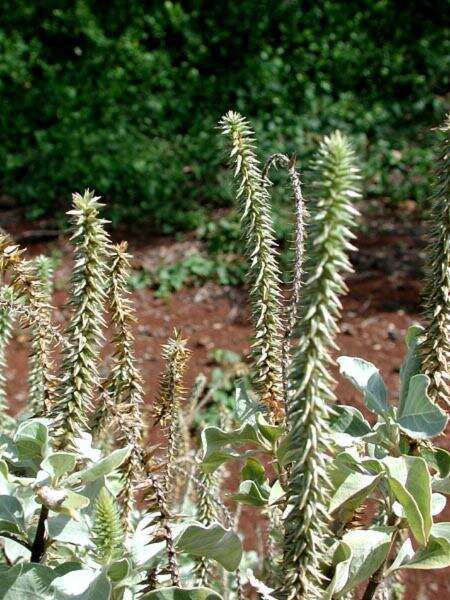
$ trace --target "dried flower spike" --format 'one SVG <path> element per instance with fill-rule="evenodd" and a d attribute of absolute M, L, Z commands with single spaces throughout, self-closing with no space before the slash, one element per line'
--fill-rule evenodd
<path fill-rule="evenodd" d="M 181 408 L 185 392 L 183 385 L 183 379 L 190 352 L 186 346 L 187 340 L 183 340 L 179 332 L 175 329 L 172 336 L 162 350 L 162 356 L 165 362 L 165 367 L 161 377 L 159 393 L 153 408 L 155 421 L 165 427 L 167 434 L 166 493 L 172 489 L 174 482 L 173 466 L 184 445 L 183 427 L 180 421 L 181 415 Z"/>
<path fill-rule="evenodd" d="M 142 445 L 144 429 L 141 412 L 143 391 L 141 374 L 137 368 L 134 347 L 133 325 L 136 319 L 131 301 L 129 297 L 128 280 L 130 272 L 130 256 L 127 252 L 127 244 L 123 242 L 113 247 L 108 298 L 111 309 L 111 320 L 115 331 L 113 338 L 114 349 L 113 364 L 107 387 L 107 394 L 110 404 L 114 405 L 119 433 L 119 441 L 131 446 L 130 454 L 121 466 L 123 485 L 118 499 L 122 508 L 122 522 L 127 535 L 131 529 L 131 517 L 135 502 L 135 488 L 143 473 L 143 450 Z"/>
<path fill-rule="evenodd" d="M 14 245 L 8 235 L 0 234 L 0 272 L 4 273 L 9 270 L 10 276 L 10 285 L 17 302 L 17 312 L 21 319 L 30 331 L 32 352 L 36 357 L 36 369 L 40 372 L 39 397 L 41 404 L 35 407 L 38 413 L 47 414 L 53 403 L 55 392 L 54 364 L 52 358 L 54 331 L 51 321 L 51 312 L 47 296 L 42 287 L 32 261 L 23 259 L 22 255 L 25 251 Z"/>

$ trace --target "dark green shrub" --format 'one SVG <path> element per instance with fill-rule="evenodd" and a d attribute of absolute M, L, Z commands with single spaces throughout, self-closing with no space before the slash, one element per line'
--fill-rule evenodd
<path fill-rule="evenodd" d="M 264 151 L 269 149 L 291 153 L 301 148 L 300 159 L 306 158 L 323 133 L 338 127 L 350 133 L 358 132 L 360 155 L 371 155 L 365 173 L 370 193 L 398 200 L 407 197 L 422 200 L 428 177 L 431 156 L 418 148 L 430 146 L 419 138 L 442 117 L 448 85 L 449 44 L 442 3 L 423 0 L 400 4 L 392 0 L 338 1 L 311 3 L 301 0 L 250 0 L 222 3 L 80 0 L 73 2 L 35 2 L 4 0 L 0 12 L 0 97 L 1 101 L 0 184 L 3 191 L 20 199 L 33 217 L 68 205 L 67 189 L 94 186 L 108 201 L 112 221 L 146 219 L 169 228 L 191 228 L 201 222 L 203 207 L 228 203 L 232 197 L 229 183 L 224 187 L 224 173 L 217 169 L 222 158 L 212 129 L 219 115 L 231 106 L 251 116 Z"/>

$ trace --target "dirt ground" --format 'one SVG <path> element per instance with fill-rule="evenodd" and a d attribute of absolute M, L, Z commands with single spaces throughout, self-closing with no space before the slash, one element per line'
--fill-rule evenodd
<path fill-rule="evenodd" d="M 398 388 L 398 374 L 404 351 L 404 335 L 408 326 L 420 320 L 420 297 L 423 276 L 420 267 L 423 256 L 423 234 L 413 211 L 406 221 L 402 210 L 402 218 L 383 212 L 366 218 L 357 245 L 360 251 L 352 257 L 356 273 L 348 278 L 349 293 L 344 302 L 341 332 L 338 338 L 340 353 L 364 358 L 379 366 L 394 399 Z M 180 328 L 189 341 L 192 352 L 186 384 L 190 385 L 200 371 L 208 372 L 209 367 L 208 354 L 212 348 L 221 348 L 247 354 L 249 349 L 248 307 L 245 290 L 219 287 L 213 284 L 208 284 L 199 289 L 186 289 L 165 300 L 155 298 L 150 290 L 140 290 L 133 293 L 139 321 L 136 331 L 138 359 L 145 377 L 146 389 L 146 402 L 151 403 L 156 393 L 161 365 L 160 347 L 167 339 L 173 327 Z M 42 242 L 19 217 L 16 210 L 0 212 L 0 225 L 27 243 L 30 252 L 34 254 L 58 251 L 63 258 L 56 275 L 57 289 L 54 300 L 57 307 L 64 305 L 71 261 L 69 246 L 60 239 Z M 450 579 L 447 571 L 420 571 L 408 574 L 408 600 L 433 600 L 450 598 Z M 24 401 L 24 379 L 23 367 L 28 349 L 25 336 L 18 330 L 9 351 L 8 381 L 14 408 L 20 407 Z M 154 239 L 147 243 L 141 237 L 130 244 L 136 266 L 150 263 L 180 243 L 167 238 Z M 353 388 L 338 376 L 337 392 L 340 402 L 361 407 L 361 399 Z M 247 534 L 247 543 L 251 545 L 258 511 L 246 510 L 242 525 Z M 45 222 L 31 227 L 47 231 L 48 237 L 53 237 L 52 229 Z M 448 509 L 439 519 L 450 520 Z M 62 321 L 62 312 L 57 314 Z"/>

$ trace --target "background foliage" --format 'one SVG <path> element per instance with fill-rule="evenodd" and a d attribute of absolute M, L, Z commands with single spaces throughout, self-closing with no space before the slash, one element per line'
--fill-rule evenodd
<path fill-rule="evenodd" d="M 431 159 L 425 135 L 429 127 L 437 124 L 445 110 L 449 79 L 449 30 L 444 1 L 420 0 L 400 4 L 394 0 L 325 0 L 314 3 L 303 0 L 243 0 L 239 2 L 83 0 L 2 1 L 0 11 L 0 99 L 1 103 L 0 174 L 2 191 L 16 197 L 29 208 L 30 216 L 38 216 L 59 206 L 66 207 L 69 191 L 91 186 L 108 199 L 109 215 L 115 222 L 143 217 L 166 228 L 188 228 L 199 224 L 204 207 L 228 204 L 233 194 L 221 168 L 222 158 L 214 127 L 218 117 L 230 107 L 248 114 L 255 126 L 263 147 L 307 157 L 321 134 L 337 127 L 354 135 L 362 158 L 371 157 L 364 163 L 370 194 L 390 197 L 392 201 L 410 198 L 421 200 L 426 196 Z"/>

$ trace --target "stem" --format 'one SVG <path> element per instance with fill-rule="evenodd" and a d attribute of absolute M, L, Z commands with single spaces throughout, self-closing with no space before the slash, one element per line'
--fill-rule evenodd
<path fill-rule="evenodd" d="M 45 540 L 46 536 L 45 525 L 48 515 L 49 511 L 48 507 L 42 505 L 35 537 L 31 550 L 31 562 L 41 562 L 45 552 Z"/>

